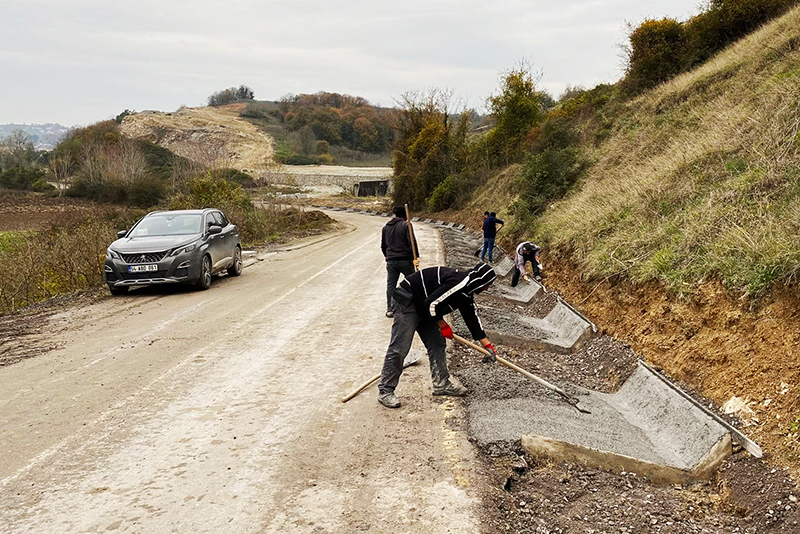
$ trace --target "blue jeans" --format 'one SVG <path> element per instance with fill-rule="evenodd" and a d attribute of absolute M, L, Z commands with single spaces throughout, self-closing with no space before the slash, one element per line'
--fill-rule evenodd
<path fill-rule="evenodd" d="M 493 262 L 493 250 L 495 242 L 495 238 L 486 238 L 485 236 L 484 240 L 480 258 L 483 262 L 488 252 L 488 258 L 489 262 Z"/>
<path fill-rule="evenodd" d="M 450 375 L 447 368 L 446 355 L 446 342 L 436 322 L 431 317 L 422 317 L 417 311 L 413 303 L 406 305 L 396 302 L 394 312 L 390 343 L 387 349 L 378 388 L 381 395 L 395 391 L 402 373 L 404 360 L 410 350 L 415 332 L 418 333 L 426 348 L 429 357 L 431 376 L 434 388 L 442 388 L 448 384 Z"/>
<path fill-rule="evenodd" d="M 415 269 L 412 261 L 408 260 L 401 260 L 399 261 L 392 260 L 386 261 L 387 279 L 387 288 L 386 292 L 387 302 L 387 311 L 393 309 L 393 300 L 392 296 L 394 292 L 398 282 L 400 274 L 402 274 L 406 277 L 415 272 Z"/>

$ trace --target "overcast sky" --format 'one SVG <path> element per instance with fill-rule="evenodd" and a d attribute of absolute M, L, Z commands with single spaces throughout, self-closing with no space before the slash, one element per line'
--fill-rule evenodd
<path fill-rule="evenodd" d="M 619 45 L 625 42 L 624 22 L 669 16 L 684 20 L 698 11 L 698 0 L 549 0 L 407 0 L 403 2 L 292 0 L 283 1 L 233 0 L 0 0 L 0 124 L 57 122 L 67 126 L 88 124 L 113 117 L 124 109 L 173 111 L 182 105 L 200 106 L 212 92 L 244 83 L 254 90 L 257 99 L 275 100 L 288 93 L 340 92 L 364 97 L 376 105 L 391 106 L 406 91 L 450 88 L 468 107 L 483 108 L 486 98 L 497 91 L 499 74 L 526 57 L 543 75 L 540 85 L 556 97 L 568 85 L 592 86 L 618 80 L 622 72 Z"/>

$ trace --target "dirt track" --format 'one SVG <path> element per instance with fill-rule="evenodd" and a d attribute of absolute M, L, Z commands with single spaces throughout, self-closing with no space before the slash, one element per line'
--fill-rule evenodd
<path fill-rule="evenodd" d="M 390 411 L 377 404 L 374 386 L 345 405 L 339 399 L 380 368 L 391 322 L 384 318 L 384 266 L 377 238 L 385 219 L 338 213 L 349 228 L 337 237 L 315 238 L 308 244 L 276 255 L 246 270 L 240 279 L 217 278 L 208 292 L 146 289 L 53 316 L 46 326 L 59 349 L 0 369 L 0 454 L 0 532 L 80 532 L 114 530 L 120 532 L 479 532 L 477 488 L 483 486 L 472 447 L 454 423 L 462 418 L 460 403 L 431 397 L 426 365 L 408 370 L 401 382 L 402 410 Z M 420 227 L 419 239 L 429 264 L 441 261 L 443 251 L 436 231 Z"/>

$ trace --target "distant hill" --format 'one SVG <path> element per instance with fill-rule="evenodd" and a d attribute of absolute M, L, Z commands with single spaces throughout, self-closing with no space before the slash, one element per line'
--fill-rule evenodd
<path fill-rule="evenodd" d="M 120 131 L 129 138 L 149 140 L 179 155 L 208 167 L 227 167 L 253 172 L 257 175 L 273 166 L 273 154 L 272 137 L 238 116 L 244 105 L 233 104 L 228 106 L 192 108 L 184 107 L 175 112 L 144 111 L 128 115 L 122 120 Z"/>
<path fill-rule="evenodd" d="M 28 134 L 37 150 L 52 150 L 65 135 L 69 132 L 70 128 L 57 123 L 35 124 L 15 124 L 0 124 L 0 139 L 7 138 L 14 130 L 23 130 Z"/>
<path fill-rule="evenodd" d="M 276 141 L 275 160 L 292 165 L 319 164 L 334 164 L 352 166 L 382 167 L 391 165 L 391 156 L 395 135 L 394 125 L 397 109 L 374 106 L 361 97 L 322 91 L 314 94 L 303 94 L 287 96 L 279 101 L 251 101 L 244 103 L 240 116 L 267 133 Z"/>

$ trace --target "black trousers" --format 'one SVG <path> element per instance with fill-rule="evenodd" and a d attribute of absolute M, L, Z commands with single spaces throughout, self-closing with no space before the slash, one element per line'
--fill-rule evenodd
<path fill-rule="evenodd" d="M 521 275 L 521 271 L 515 266 L 513 275 L 512 276 L 511 287 L 516 287 L 519 281 Z M 540 276 L 540 270 L 537 261 L 531 261 L 532 270 L 535 278 L 536 277 Z"/>

